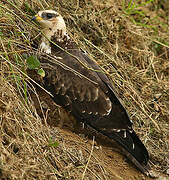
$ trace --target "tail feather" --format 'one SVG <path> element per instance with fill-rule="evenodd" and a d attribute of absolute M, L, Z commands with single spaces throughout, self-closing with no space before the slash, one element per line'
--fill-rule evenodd
<path fill-rule="evenodd" d="M 148 172 L 150 168 L 148 164 L 147 165 L 141 164 L 139 164 L 141 163 L 137 161 L 139 160 L 135 160 L 137 159 L 133 156 L 126 150 L 122 147 L 122 150 L 123 152 L 130 161 L 137 167 L 140 171 L 148 176 L 149 173 Z"/>
<path fill-rule="evenodd" d="M 94 127 L 92 127 L 101 133 L 109 138 L 114 140 L 115 141 L 121 146 L 123 151 L 128 158 L 128 160 L 129 158 L 141 172 L 146 174 L 147 173 L 149 168 L 148 165 L 149 155 L 147 150 L 143 144 L 134 131 L 130 132 L 129 131 L 125 131 L 121 130 L 120 132 L 101 130 L 99 130 Z"/>
<path fill-rule="evenodd" d="M 128 158 L 143 172 L 147 171 L 147 166 L 149 158 L 148 152 L 144 145 L 143 144 L 134 131 L 131 133 L 127 131 L 126 132 L 126 138 L 124 138 L 124 132 L 114 132 L 110 134 L 108 132 L 108 134 L 106 133 L 105 135 L 112 139 L 113 139 L 121 145 L 128 153 L 125 153 Z"/>

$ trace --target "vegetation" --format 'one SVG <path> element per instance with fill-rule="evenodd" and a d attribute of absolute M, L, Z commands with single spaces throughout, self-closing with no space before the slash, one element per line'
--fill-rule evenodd
<path fill-rule="evenodd" d="M 119 0 L 121 1 L 103 0 L 72 0 L 68 1 L 42 0 L 35 1 L 27 0 L 1 0 L 0 5 L 0 179 L 114 179 L 125 179 L 125 177 L 139 179 L 144 178 L 131 164 L 125 161 L 125 157 L 114 151 L 111 146 L 103 143 L 98 136 L 96 143 L 94 138 L 82 137 L 72 132 L 72 128 L 67 125 L 63 128 L 56 127 L 58 122 L 63 117 L 59 114 L 60 110 L 50 99 L 48 94 L 44 89 L 44 94 L 39 94 L 33 85 L 36 82 L 27 75 L 27 68 L 34 68 L 38 67 L 40 76 L 45 76 L 45 72 L 37 65 L 32 65 L 31 61 L 33 57 L 26 57 L 29 53 L 36 50 L 40 39 L 40 27 L 30 20 L 41 9 L 54 9 L 62 14 L 68 27 L 68 33 L 78 44 L 81 48 L 87 52 L 101 67 L 105 69 L 112 81 L 119 96 L 122 100 L 134 123 L 134 128 L 137 133 L 147 148 L 150 154 L 150 164 L 153 170 L 159 173 L 159 176 L 167 176 L 169 164 L 169 61 L 169 1 L 165 0 Z"/>

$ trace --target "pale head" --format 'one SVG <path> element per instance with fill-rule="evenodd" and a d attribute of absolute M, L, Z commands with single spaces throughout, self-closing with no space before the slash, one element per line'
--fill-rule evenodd
<path fill-rule="evenodd" d="M 66 26 L 63 17 L 57 12 L 53 10 L 42 10 L 44 11 L 40 11 L 33 17 L 33 21 L 34 20 L 38 21 L 42 28 L 42 31 L 48 39 L 50 39 L 54 36 L 56 39 L 56 41 L 63 41 L 63 40 L 65 36 L 68 37 L 66 31 Z M 45 52 L 50 53 L 51 49 L 49 45 L 49 43 L 43 36 L 42 38 L 42 43 L 40 45 L 40 49 Z"/>
<path fill-rule="evenodd" d="M 48 28 L 52 29 L 58 27 L 58 29 L 65 29 L 66 27 L 65 23 L 62 16 L 57 12 L 53 10 L 42 10 L 44 11 L 39 11 L 35 17 L 34 19 L 38 21 L 43 28 Z"/>

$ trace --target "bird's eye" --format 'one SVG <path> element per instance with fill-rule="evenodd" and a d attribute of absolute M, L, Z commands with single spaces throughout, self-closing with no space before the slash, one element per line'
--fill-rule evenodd
<path fill-rule="evenodd" d="M 52 13 L 43 12 L 41 15 L 42 18 L 46 20 L 59 16 L 58 14 Z"/>
<path fill-rule="evenodd" d="M 54 17 L 53 14 L 49 13 L 47 13 L 46 16 L 49 20 L 51 18 Z"/>

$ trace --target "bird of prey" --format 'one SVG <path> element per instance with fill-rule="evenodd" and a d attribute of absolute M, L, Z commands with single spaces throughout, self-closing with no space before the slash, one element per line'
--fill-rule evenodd
<path fill-rule="evenodd" d="M 42 28 L 43 37 L 41 39 L 41 43 L 39 47 L 41 54 L 40 60 L 45 65 L 43 68 L 46 74 L 43 78 L 45 88 L 52 94 L 54 102 L 62 107 L 79 121 L 89 126 L 110 139 L 116 141 L 125 151 L 127 156 L 136 166 L 141 172 L 146 173 L 148 172 L 148 167 L 149 156 L 147 150 L 132 128 L 132 123 L 125 109 L 114 91 L 113 85 L 110 80 L 98 65 L 98 64 L 89 58 L 68 35 L 66 31 L 66 26 L 63 17 L 57 12 L 53 10 L 46 10 L 40 11 L 32 19 L 38 21 Z M 48 55 L 53 58 L 50 62 L 48 59 Z"/>

